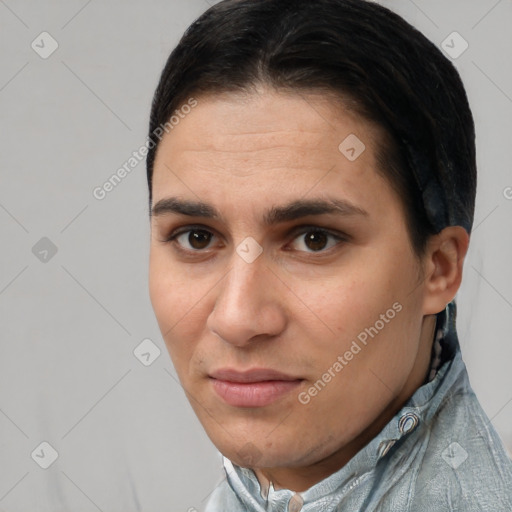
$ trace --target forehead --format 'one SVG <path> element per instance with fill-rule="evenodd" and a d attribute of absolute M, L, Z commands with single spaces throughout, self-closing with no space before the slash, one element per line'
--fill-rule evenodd
<path fill-rule="evenodd" d="M 274 205 L 281 198 L 297 199 L 314 192 L 316 196 L 333 192 L 354 203 L 370 203 L 375 201 L 387 185 L 376 171 L 375 146 L 380 133 L 378 128 L 348 111 L 328 96 L 287 93 L 266 90 L 249 94 L 228 94 L 198 97 L 196 106 L 165 134 L 160 142 L 155 160 L 153 180 L 153 203 L 177 192 L 190 199 L 213 199 L 219 204 L 241 201 L 246 205 L 271 200 Z"/>
<path fill-rule="evenodd" d="M 299 149 L 304 143 L 309 148 L 317 148 L 320 140 L 325 140 L 324 146 L 339 143 L 342 136 L 357 131 L 365 140 L 366 145 L 372 146 L 380 130 L 375 124 L 365 121 L 352 110 L 345 109 L 340 99 L 336 100 L 332 94 L 309 93 L 276 91 L 271 89 L 263 89 L 256 92 L 211 94 L 197 98 L 197 105 L 179 118 L 174 116 L 176 123 L 165 136 L 159 146 L 173 146 L 180 145 L 181 149 L 225 149 L 224 144 L 232 145 L 234 138 L 244 143 L 243 150 L 259 150 L 261 144 L 269 145 L 274 141 L 279 144 L 297 145 Z M 230 146 L 235 151 L 240 148 Z"/>

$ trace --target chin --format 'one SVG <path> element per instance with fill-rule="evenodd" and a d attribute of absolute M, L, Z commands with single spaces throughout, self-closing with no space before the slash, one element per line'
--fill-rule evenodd
<path fill-rule="evenodd" d="M 289 430 L 281 426 L 276 428 L 274 423 L 274 432 L 267 427 L 250 429 L 246 427 L 237 429 L 230 427 L 225 430 L 216 428 L 214 432 L 207 432 L 212 442 L 221 453 L 234 463 L 242 467 L 253 468 L 297 467 L 314 463 L 328 455 L 331 443 L 335 440 L 333 436 L 328 436 L 327 441 L 322 441 L 310 435 L 304 435 L 300 436 L 298 432 Z"/>

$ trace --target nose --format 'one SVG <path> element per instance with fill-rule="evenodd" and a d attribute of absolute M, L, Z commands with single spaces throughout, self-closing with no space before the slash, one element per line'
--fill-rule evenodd
<path fill-rule="evenodd" d="M 251 263 L 244 261 L 238 254 L 234 252 L 232 268 L 216 287 L 217 293 L 214 307 L 207 320 L 207 327 L 224 341 L 238 347 L 242 347 L 253 344 L 257 339 L 262 340 L 279 335 L 284 329 L 286 325 L 285 309 L 282 294 L 286 293 L 287 289 L 267 266 L 263 256 Z"/>

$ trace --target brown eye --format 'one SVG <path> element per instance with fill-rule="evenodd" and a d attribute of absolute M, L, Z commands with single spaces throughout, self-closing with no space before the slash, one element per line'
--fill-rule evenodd
<path fill-rule="evenodd" d="M 305 243 L 308 248 L 314 251 L 318 251 L 324 249 L 328 241 L 328 237 L 325 233 L 316 231 L 318 232 L 311 232 L 305 235 Z"/>
<path fill-rule="evenodd" d="M 188 241 L 193 249 L 200 250 L 206 248 L 210 242 L 211 238 L 211 234 L 206 231 L 202 230 L 197 230 L 189 232 Z"/>
<path fill-rule="evenodd" d="M 321 229 L 308 228 L 302 231 L 295 239 L 295 243 L 297 250 L 310 253 L 321 252 L 332 247 L 345 240 L 342 237 Z"/>
<path fill-rule="evenodd" d="M 181 246 L 188 250 L 192 250 L 199 251 L 207 248 L 210 243 L 213 236 L 210 232 L 205 230 L 199 229 L 193 229 L 182 232 L 178 235 L 171 237 L 176 240 Z"/>

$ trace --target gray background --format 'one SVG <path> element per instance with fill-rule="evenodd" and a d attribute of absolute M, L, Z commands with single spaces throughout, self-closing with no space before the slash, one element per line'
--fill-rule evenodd
<path fill-rule="evenodd" d="M 147 287 L 149 235 L 145 167 L 142 161 L 102 202 L 93 197 L 92 190 L 105 182 L 145 141 L 151 98 L 165 60 L 187 26 L 209 6 L 205 0 L 100 1 L 96 0 L 22 1 L 0 0 L 0 110 L 1 114 L 0 259 L 0 510 L 11 512 L 173 511 L 202 510 L 209 495 L 222 478 L 220 457 L 198 423 L 178 383 L 152 311 Z M 512 0 L 397 0 L 381 2 L 404 16 L 439 46 L 455 30 L 469 42 L 469 49 L 454 61 L 465 82 L 477 125 L 479 180 L 475 225 L 458 300 L 458 332 L 473 387 L 501 437 L 512 452 L 511 318 L 512 314 L 512 187 L 511 157 L 512 111 Z M 162 353 L 149 367 L 134 356 L 134 348 L 149 337 Z M 60 46 L 45 60 L 31 48 L 32 41 L 49 48 L 38 36 L 47 30 Z M 56 461 L 46 470 L 38 465 L 52 453 L 39 445 L 45 440 L 59 453 Z"/>

